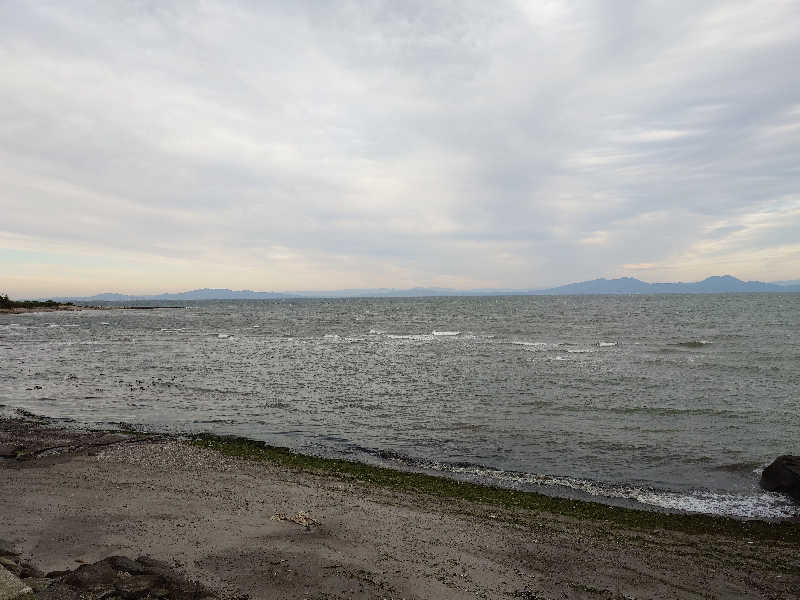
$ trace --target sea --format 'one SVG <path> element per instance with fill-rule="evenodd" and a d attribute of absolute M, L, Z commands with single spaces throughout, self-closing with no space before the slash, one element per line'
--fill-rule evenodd
<path fill-rule="evenodd" d="M 695 512 L 764 519 L 798 518 L 798 507 L 782 496 L 758 488 L 760 471 L 779 454 L 800 454 L 800 294 L 779 294 L 461 297 L 184 302 L 151 309 L 135 308 L 0 315 L 0 416 L 37 415 L 58 423 L 190 433 L 203 431 L 244 436 L 311 454 L 343 458 L 511 488 L 657 510 Z"/>

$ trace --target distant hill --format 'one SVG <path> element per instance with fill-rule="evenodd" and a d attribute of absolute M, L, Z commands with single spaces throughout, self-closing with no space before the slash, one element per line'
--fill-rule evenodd
<path fill-rule="evenodd" d="M 290 294 L 274 292 L 259 292 L 247 290 L 214 289 L 205 288 L 175 293 L 167 293 L 152 295 L 130 295 L 115 293 L 103 293 L 87 297 L 78 297 L 62 298 L 75 301 L 88 302 L 119 302 L 142 301 L 168 301 L 191 300 L 214 300 L 273 299 L 297 297 L 297 294 Z"/>
<path fill-rule="evenodd" d="M 800 292 L 800 283 L 787 282 L 771 283 L 756 281 L 743 281 L 729 275 L 710 277 L 699 282 L 649 283 L 630 277 L 611 279 L 603 278 L 569 284 L 552 288 L 532 290 L 492 289 L 458 290 L 447 288 L 422 288 L 398 289 L 388 288 L 366 289 L 350 289 L 327 291 L 281 292 L 260 292 L 249 290 L 211 289 L 207 288 L 175 293 L 168 293 L 153 295 L 129 295 L 114 293 L 105 293 L 87 297 L 70 297 L 52 298 L 58 301 L 101 302 L 229 300 L 247 300 L 305 298 L 389 297 L 472 296 L 519 295 L 579 295 L 602 294 L 690 294 L 723 293 L 786 292 Z"/>
<path fill-rule="evenodd" d="M 579 294 L 687 294 L 710 293 L 740 293 L 800 291 L 800 285 L 781 285 L 756 281 L 743 281 L 729 275 L 709 277 L 699 282 L 685 283 L 681 282 L 673 283 L 647 283 L 634 278 L 626 277 L 615 279 L 598 279 L 571 284 L 543 290 L 538 290 L 531 292 L 535 294 L 556 295 Z"/>

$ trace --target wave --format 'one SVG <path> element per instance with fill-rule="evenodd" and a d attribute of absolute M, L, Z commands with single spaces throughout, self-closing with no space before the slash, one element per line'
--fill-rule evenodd
<path fill-rule="evenodd" d="M 432 334 L 435 336 L 456 336 L 460 334 L 460 332 L 458 331 L 438 331 L 434 330 Z"/>
<path fill-rule="evenodd" d="M 411 469 L 443 473 L 487 484 L 516 489 L 547 488 L 554 490 L 558 496 L 558 489 L 579 492 L 599 499 L 632 501 L 647 506 L 673 511 L 722 515 L 748 519 L 774 519 L 795 518 L 800 516 L 800 508 L 783 495 L 762 491 L 743 494 L 697 489 L 684 492 L 665 490 L 636 485 L 607 483 L 574 477 L 530 473 L 502 470 L 466 462 L 451 463 L 414 459 L 396 451 L 373 449 L 358 447 L 358 450 L 388 462 L 401 464 Z"/>
<path fill-rule="evenodd" d="M 679 342 L 672 345 L 682 347 L 689 348 L 701 348 L 707 345 L 711 345 L 714 342 L 706 340 L 692 340 L 684 342 Z"/>
<path fill-rule="evenodd" d="M 434 339 L 432 334 L 388 334 L 387 337 L 391 339 L 406 340 L 425 341 Z"/>

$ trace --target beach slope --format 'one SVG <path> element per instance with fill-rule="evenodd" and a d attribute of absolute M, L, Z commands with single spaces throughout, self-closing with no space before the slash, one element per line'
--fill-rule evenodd
<path fill-rule="evenodd" d="M 641 525 L 565 512 L 519 508 L 392 488 L 347 476 L 228 456 L 215 450 L 164 437 L 77 431 L 43 427 L 28 420 L 6 419 L 0 425 L 0 536 L 43 572 L 70 569 L 114 555 L 147 556 L 171 565 L 225 597 L 276 598 L 438 598 L 576 598 L 795 598 L 800 586 L 800 538 L 796 524 L 776 524 L 748 530 L 725 524 L 707 531 L 675 521 L 665 528 L 643 521 Z"/>

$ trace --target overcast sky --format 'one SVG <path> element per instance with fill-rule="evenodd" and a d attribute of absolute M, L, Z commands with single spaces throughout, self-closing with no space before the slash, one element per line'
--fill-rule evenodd
<path fill-rule="evenodd" d="M 546 2 L 462 1 L 326 2 L 0 1 L 0 286 L 16 297 L 113 291 L 143 293 L 210 287 L 291 290 L 415 286 L 533 288 L 598 277 L 635 276 L 647 281 L 700 279 L 717 273 L 768 280 L 800 278 L 800 2 Z"/>

